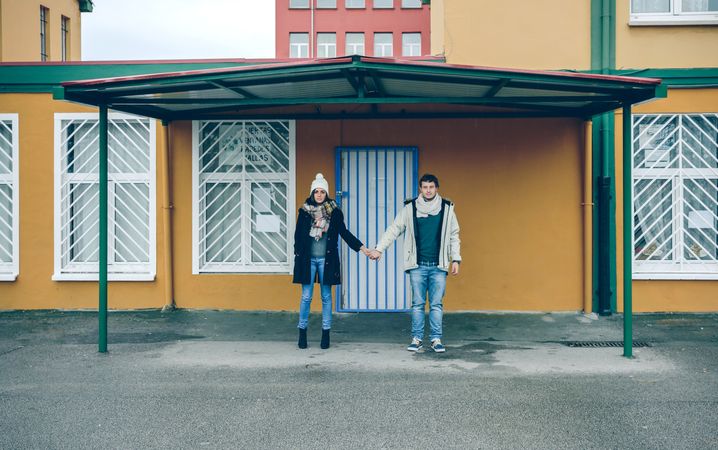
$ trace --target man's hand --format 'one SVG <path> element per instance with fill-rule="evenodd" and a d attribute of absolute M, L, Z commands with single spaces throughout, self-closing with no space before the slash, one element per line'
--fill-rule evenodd
<path fill-rule="evenodd" d="M 451 268 L 451 272 L 454 276 L 459 274 L 459 268 L 460 264 L 457 262 L 452 262 Z"/>
<path fill-rule="evenodd" d="M 363 246 L 360 248 L 360 252 L 366 256 L 370 258 L 371 252 L 367 247 Z"/>

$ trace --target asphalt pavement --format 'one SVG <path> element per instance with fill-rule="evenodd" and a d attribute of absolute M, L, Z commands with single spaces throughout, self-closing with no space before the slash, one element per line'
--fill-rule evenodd
<path fill-rule="evenodd" d="M 610 347 L 622 339 L 622 316 L 600 317 L 575 313 L 540 314 L 446 313 L 443 332 L 447 353 L 408 352 L 410 316 L 402 313 L 334 314 L 331 349 L 319 349 L 321 318 L 314 313 L 310 320 L 308 350 L 296 348 L 296 312 L 179 311 L 112 311 L 109 316 L 109 353 L 97 353 L 97 313 L 71 311 L 0 311 L 0 449 L 291 448 L 455 448 L 560 449 L 627 448 L 718 449 L 718 314 L 639 314 L 634 317 L 635 358 L 622 357 L 622 347 Z"/>

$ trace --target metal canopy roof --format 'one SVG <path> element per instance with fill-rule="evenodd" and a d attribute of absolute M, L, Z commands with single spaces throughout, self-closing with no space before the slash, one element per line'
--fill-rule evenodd
<path fill-rule="evenodd" d="M 356 56 L 335 58 L 167 73 L 67 82 L 54 92 L 56 98 L 97 106 L 104 105 L 112 109 L 168 121 L 233 117 L 315 119 L 483 117 L 587 117 L 666 95 L 659 79 L 558 72 L 489 68 Z"/>

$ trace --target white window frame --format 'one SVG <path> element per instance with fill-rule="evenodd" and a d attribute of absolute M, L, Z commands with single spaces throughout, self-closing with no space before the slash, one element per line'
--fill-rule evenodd
<path fill-rule="evenodd" d="M 396 0 L 384 0 L 389 3 L 385 6 L 381 4 L 377 5 L 378 1 L 376 0 L 372 0 L 373 2 L 373 6 L 372 4 L 373 9 L 393 9 L 394 7 L 394 1 Z"/>
<path fill-rule="evenodd" d="M 421 9 L 422 7 L 422 0 L 401 0 L 401 8 L 404 9 Z"/>
<path fill-rule="evenodd" d="M 309 33 L 303 32 L 289 32 L 289 58 L 309 58 Z M 302 36 L 306 36 L 306 42 L 296 43 L 292 43 L 292 35 Z M 307 56 L 302 56 L 302 50 L 304 50 Z M 296 49 L 296 54 L 297 55 L 293 56 L 293 50 Z"/>
<path fill-rule="evenodd" d="M 192 121 L 192 275 L 221 273 L 238 274 L 250 273 L 259 274 L 291 274 L 293 270 L 293 262 L 294 234 L 296 214 L 296 120 L 266 120 L 254 121 L 250 119 L 229 122 L 283 122 L 288 123 L 289 133 L 289 141 L 288 148 L 289 152 L 287 186 L 287 262 L 282 264 L 262 265 L 257 263 L 231 264 L 208 264 L 204 267 L 200 267 L 200 243 L 199 239 L 200 213 L 199 203 L 200 195 L 200 177 L 199 168 L 200 144 L 199 140 L 201 123 L 226 122 L 228 120 L 212 120 Z M 240 181 L 244 187 L 247 183 L 266 180 L 261 174 L 253 178 L 247 177 L 246 171 L 235 174 L 222 173 L 219 178 L 224 181 Z M 244 201 L 248 198 L 242 197 L 242 210 L 249 209 Z"/>
<path fill-rule="evenodd" d="M 331 58 L 337 56 L 337 46 L 336 44 L 337 40 L 336 33 L 330 32 L 327 33 L 321 32 L 317 34 L 316 43 L 317 41 L 317 51 L 316 53 L 318 58 Z M 333 41 L 325 42 L 320 42 L 322 37 L 333 37 Z"/>
<path fill-rule="evenodd" d="M 113 266 L 112 261 L 112 255 L 114 238 L 113 213 L 113 203 L 114 191 L 112 187 L 115 180 L 120 181 L 127 178 L 126 174 L 114 175 L 108 172 L 108 281 L 154 281 L 156 274 L 156 255 L 157 251 L 156 240 L 156 197 L 156 120 L 134 115 L 110 112 L 108 116 L 108 121 L 127 119 L 138 120 L 149 120 L 149 256 L 148 263 Z M 99 281 L 99 263 L 88 263 L 76 268 L 66 269 L 62 267 L 62 182 L 62 120 L 99 120 L 99 113 L 55 113 L 54 118 L 54 271 L 52 281 Z M 85 181 L 97 183 L 99 174 L 89 179 L 83 177 Z M 99 140 L 96 148 L 99 153 Z"/>
<path fill-rule="evenodd" d="M 635 185 L 638 180 L 656 179 L 667 180 L 671 188 L 671 201 L 673 205 L 673 213 L 671 219 L 671 224 L 673 231 L 673 239 L 679 240 L 676 246 L 682 254 L 684 227 L 684 202 L 683 198 L 684 180 L 699 180 L 718 179 L 718 168 L 683 168 L 681 163 L 678 167 L 666 168 L 668 156 L 659 155 L 647 162 L 652 164 L 651 168 L 635 168 L 635 156 L 631 162 L 634 166 L 632 172 L 633 192 L 631 210 L 632 225 L 631 242 L 633 269 L 633 279 L 640 280 L 718 280 L 718 263 L 684 262 L 682 256 L 679 261 L 671 260 L 671 262 L 662 263 L 648 260 L 638 260 L 635 251 L 634 238 L 636 225 L 635 221 L 636 199 Z M 638 114 L 633 116 L 634 123 L 645 118 L 678 117 L 679 123 L 675 132 L 679 133 L 677 140 L 679 145 L 683 145 L 681 134 L 683 130 L 682 121 L 684 117 L 702 115 L 716 115 L 716 113 L 682 113 L 680 114 Z M 635 136 L 635 124 L 631 130 L 631 140 L 634 144 L 632 156 L 640 149 L 640 142 L 641 136 Z M 676 265 L 681 268 L 676 271 Z"/>
<path fill-rule="evenodd" d="M 366 55 L 365 42 L 365 34 L 361 32 L 349 32 L 345 34 L 345 55 L 355 55 L 353 54 L 361 55 Z M 351 43 L 349 39 L 349 35 L 356 36 L 361 36 L 361 43 Z M 361 49 L 361 51 L 358 50 Z"/>
<path fill-rule="evenodd" d="M 402 56 L 406 56 L 410 57 L 415 56 L 421 56 L 421 51 L 422 37 L 420 32 L 409 32 L 405 33 L 402 33 Z M 414 37 L 418 36 L 419 40 L 418 43 L 407 43 L 406 39 L 410 37 Z M 407 53 L 407 47 L 410 50 Z"/>
<path fill-rule="evenodd" d="M 345 0 L 345 9 L 365 9 L 366 7 L 366 0 Z"/>
<path fill-rule="evenodd" d="M 383 57 L 390 58 L 394 56 L 393 47 L 393 43 L 394 37 L 392 32 L 375 32 L 373 38 L 374 36 L 374 55 L 372 56 L 379 57 Z M 377 35 L 388 35 L 392 38 L 388 44 L 384 43 L 377 43 Z M 389 55 L 385 55 L 387 47 L 390 50 Z M 381 52 L 376 51 L 381 48 Z"/>
<path fill-rule="evenodd" d="M 12 151 L 11 155 L 12 163 L 12 173 L 9 175 L 0 175 L 0 182 L 10 184 L 12 188 L 12 205 L 11 218 L 12 236 L 11 236 L 13 248 L 12 261 L 8 264 L 0 263 L 0 281 L 15 281 L 19 273 L 19 207 L 19 187 L 19 118 L 18 114 L 0 114 L 0 121 L 10 121 L 12 128 Z"/>
<path fill-rule="evenodd" d="M 629 18 L 629 25 L 636 26 L 654 26 L 659 25 L 672 26 L 695 25 L 711 25 L 718 24 L 718 12 L 686 12 L 682 11 L 682 0 L 670 0 L 670 11 L 661 13 L 655 12 L 646 13 L 634 12 L 632 2 L 629 0 L 630 15 Z"/>
<path fill-rule="evenodd" d="M 337 0 L 316 0 L 316 8 L 319 9 L 336 9 L 337 7 Z"/>

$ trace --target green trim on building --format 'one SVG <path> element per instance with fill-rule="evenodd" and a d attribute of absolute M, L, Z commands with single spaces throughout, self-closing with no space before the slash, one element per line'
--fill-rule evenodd
<path fill-rule="evenodd" d="M 51 93 L 56 86 L 69 81 L 151 74 L 156 73 L 175 72 L 265 64 L 265 62 L 247 62 L 227 61 L 225 62 L 184 62 L 162 63 L 157 62 L 137 63 L 79 64 L 0 64 L 0 93 Z M 269 59 L 266 63 L 274 62 Z"/>
<path fill-rule="evenodd" d="M 663 81 L 663 85 L 667 88 L 709 88 L 718 87 L 718 68 L 646 68 L 644 69 L 630 69 L 610 70 L 608 74 L 613 75 L 639 77 L 658 78 Z M 575 71 L 579 73 L 584 73 L 603 74 L 599 69 L 594 69 L 585 71 Z"/>

